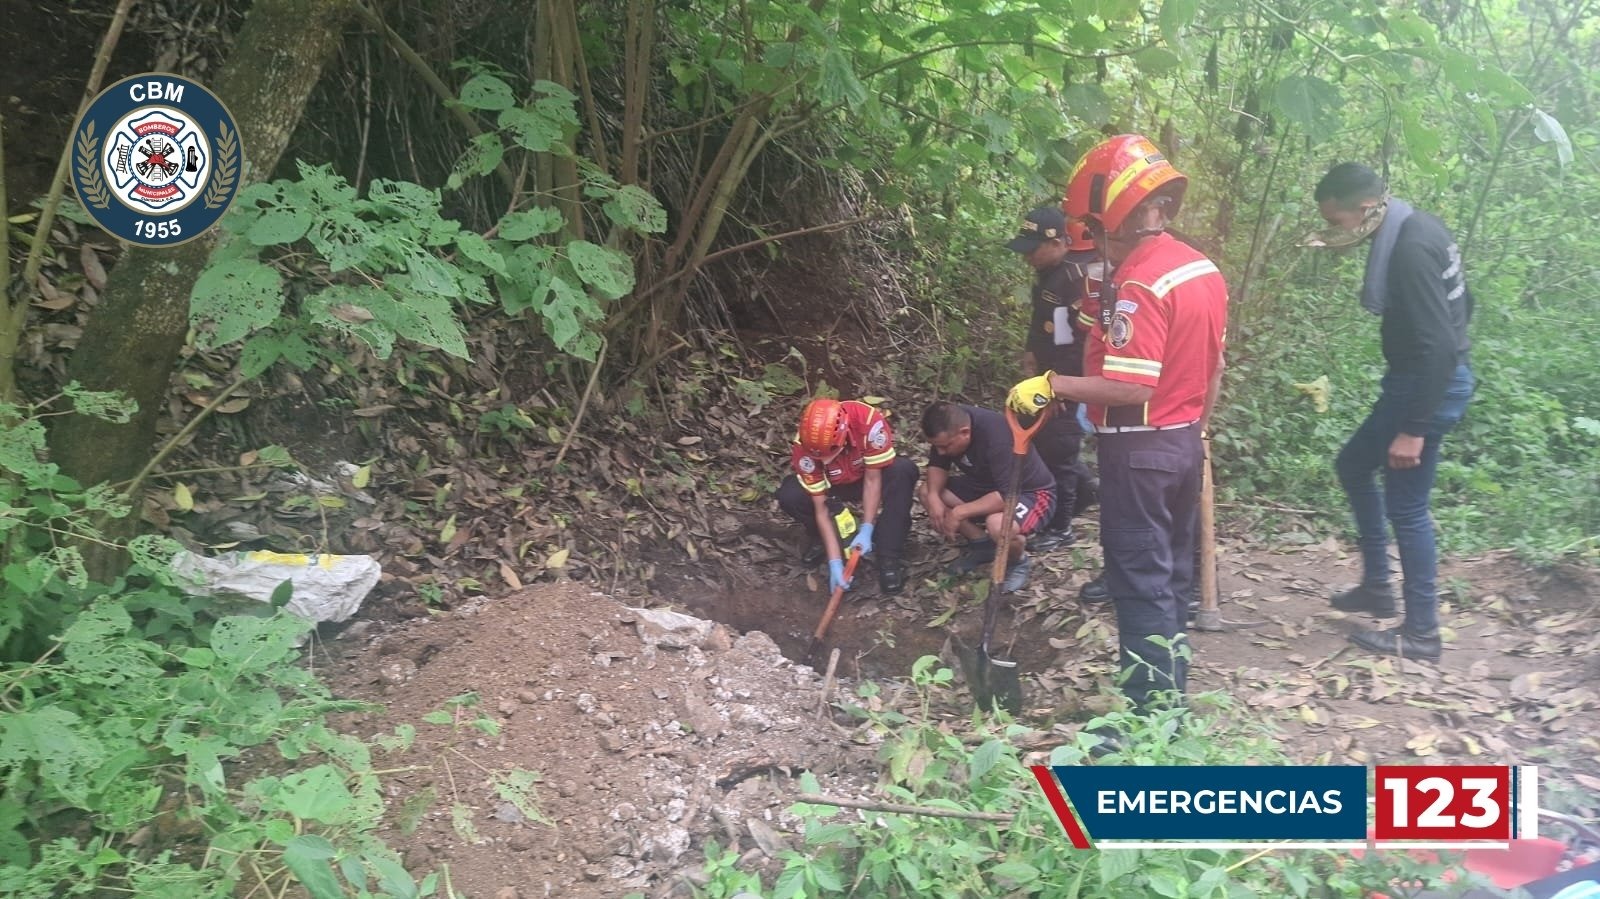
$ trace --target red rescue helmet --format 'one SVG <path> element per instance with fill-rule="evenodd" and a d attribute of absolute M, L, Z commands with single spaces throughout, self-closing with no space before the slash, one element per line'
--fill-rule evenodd
<path fill-rule="evenodd" d="M 1169 217 L 1177 215 L 1189 180 L 1173 166 L 1148 138 L 1134 133 L 1108 138 L 1088 151 L 1073 170 L 1062 206 L 1067 217 L 1074 220 L 1097 219 L 1108 234 L 1117 232 L 1135 207 L 1158 192 L 1173 197 L 1174 201 Z"/>
<path fill-rule="evenodd" d="M 1066 235 L 1069 251 L 1090 251 L 1095 249 L 1093 238 L 1086 223 L 1075 220 L 1069 220 L 1066 229 Z"/>
<path fill-rule="evenodd" d="M 797 439 L 804 450 L 817 455 L 824 455 L 844 445 L 847 425 L 846 418 L 840 402 L 830 398 L 820 398 L 810 402 L 802 412 Z"/>

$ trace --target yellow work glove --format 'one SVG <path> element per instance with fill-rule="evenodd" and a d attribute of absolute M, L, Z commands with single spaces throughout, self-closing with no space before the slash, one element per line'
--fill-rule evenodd
<path fill-rule="evenodd" d="M 1040 375 L 1026 379 L 1016 384 L 1009 393 L 1007 403 L 1010 408 L 1019 414 L 1030 415 L 1038 415 L 1051 403 L 1055 400 L 1054 392 L 1050 382 L 1055 372 L 1047 371 Z"/>

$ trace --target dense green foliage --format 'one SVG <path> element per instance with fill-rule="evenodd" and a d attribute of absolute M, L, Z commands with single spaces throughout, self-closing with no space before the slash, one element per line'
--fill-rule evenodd
<path fill-rule="evenodd" d="M 42 459 L 44 403 L 23 409 L 6 403 L 0 467 L 7 551 L 0 584 L 0 894 L 41 899 L 119 891 L 141 896 L 202 897 L 229 895 L 241 882 L 278 889 L 292 877 L 321 899 L 353 894 L 411 899 L 432 892 L 434 878 L 418 886 L 393 853 L 371 835 L 383 810 L 367 744 L 329 729 L 327 715 L 349 708 L 295 660 L 313 624 L 279 610 L 290 597 L 287 583 L 276 594 L 277 604 L 232 615 L 209 600 L 188 596 L 168 565 L 176 544 L 166 538 L 139 536 L 129 548 L 136 563 L 123 578 L 105 586 L 87 580 L 79 545 L 107 542 L 99 525 L 130 510 L 105 486 L 85 490 Z M 86 413 L 125 419 L 127 406 L 115 396 L 84 391 L 73 385 L 62 396 Z M 256 769 L 293 766 L 293 772 L 242 779 L 232 767 L 248 752 Z"/>

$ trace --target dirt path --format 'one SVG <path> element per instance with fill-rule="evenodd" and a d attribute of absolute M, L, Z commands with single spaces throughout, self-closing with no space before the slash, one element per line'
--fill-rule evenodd
<path fill-rule="evenodd" d="M 783 657 L 801 653 L 826 597 L 810 590 L 780 525 L 765 523 L 747 532 L 751 563 L 714 581 L 703 568 L 677 570 L 658 579 L 655 605 L 676 604 L 754 635 L 723 629 L 660 645 L 636 612 L 579 584 L 544 584 L 460 610 L 334 641 L 333 679 L 342 695 L 382 701 L 388 711 L 349 722 L 359 732 L 376 735 L 409 722 L 418 729 L 411 747 L 375 761 L 397 771 L 388 781 L 392 838 L 417 870 L 448 864 L 453 887 L 475 898 L 688 896 L 707 841 L 738 846 L 752 865 L 796 840 L 786 808 L 805 769 L 831 790 L 867 790 L 877 777 L 871 738 L 817 714 L 821 678 Z M 1449 649 L 1439 666 L 1374 658 L 1348 649 L 1343 634 L 1353 623 L 1324 605 L 1328 591 L 1356 578 L 1355 561 L 1331 543 L 1278 553 L 1225 543 L 1220 558 L 1224 616 L 1266 622 L 1255 629 L 1192 636 L 1197 652 L 1191 690 L 1227 690 L 1281 729 L 1288 752 L 1304 762 L 1499 761 L 1543 764 L 1555 775 L 1547 783 L 1585 786 L 1600 795 L 1600 776 L 1600 641 L 1595 574 L 1574 570 L 1534 576 L 1503 554 L 1451 562 L 1443 569 Z M 1047 555 L 1000 634 L 1029 674 L 1027 724 L 1066 738 L 1088 714 L 1105 705 L 1115 660 L 1111 610 L 1084 610 L 1074 598 L 1087 570 L 1082 549 Z M 870 569 L 830 635 L 847 678 L 903 676 L 917 656 L 941 652 L 949 628 L 974 629 L 978 618 L 970 584 L 939 577 L 940 547 L 924 542 L 916 551 L 917 588 L 893 600 L 875 596 Z"/>

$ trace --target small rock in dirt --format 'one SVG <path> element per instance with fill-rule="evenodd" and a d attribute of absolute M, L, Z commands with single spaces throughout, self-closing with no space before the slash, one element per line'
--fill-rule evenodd
<path fill-rule="evenodd" d="M 593 712 L 595 708 L 595 699 L 593 695 L 588 693 L 580 693 L 575 700 L 576 707 L 582 714 L 589 714 Z"/>
<path fill-rule="evenodd" d="M 660 687 L 655 687 L 652 691 L 655 696 L 658 700 L 666 700 L 670 698 L 670 691 Z"/>
<path fill-rule="evenodd" d="M 516 887 L 503 887 L 496 891 L 494 899 L 522 899 L 522 894 Z"/>
<path fill-rule="evenodd" d="M 710 633 L 701 645 L 706 652 L 724 652 L 732 648 L 735 638 L 733 632 L 721 623 L 715 625 Z"/>
<path fill-rule="evenodd" d="M 520 708 L 520 706 L 515 700 L 505 699 L 499 702 L 497 709 L 501 716 L 508 718 L 513 717 Z"/>
<path fill-rule="evenodd" d="M 508 839 L 508 846 L 513 850 L 519 852 L 526 852 L 534 848 L 537 844 L 534 834 L 526 829 L 519 829 Z"/>
<path fill-rule="evenodd" d="M 538 702 L 540 698 L 539 694 L 532 690 L 524 689 L 518 691 L 516 695 L 517 699 L 524 703 L 531 704 Z"/>
<path fill-rule="evenodd" d="M 393 685 L 401 685 L 411 680 L 418 672 L 417 666 L 411 659 L 403 657 L 395 657 L 383 662 L 378 668 L 378 676 L 381 682 Z"/>
<path fill-rule="evenodd" d="M 638 809 L 631 803 L 624 802 L 614 808 L 610 816 L 613 820 L 622 821 L 632 820 L 638 817 Z"/>
<path fill-rule="evenodd" d="M 368 635 L 373 627 L 373 623 L 369 620 L 359 620 L 346 627 L 338 636 L 339 639 L 346 640 L 358 640 Z"/>
<path fill-rule="evenodd" d="M 576 795 L 578 790 L 576 785 L 567 781 L 563 781 L 556 786 L 558 794 L 564 798 L 570 798 Z"/>
<path fill-rule="evenodd" d="M 746 821 L 747 827 L 759 848 L 770 858 L 777 858 L 779 853 L 789 848 L 788 842 L 786 838 L 761 820 L 755 818 L 751 818 Z"/>
<path fill-rule="evenodd" d="M 598 742 L 601 748 L 610 752 L 622 752 L 627 746 L 627 740 L 622 734 L 612 731 L 598 735 Z"/>
<path fill-rule="evenodd" d="M 605 876 L 605 870 L 596 866 L 588 866 L 583 869 L 583 875 L 585 880 L 592 882 L 598 881 Z"/>
<path fill-rule="evenodd" d="M 435 854 L 430 847 L 423 845 L 411 847 L 404 855 L 405 866 L 410 870 L 422 870 L 433 866 L 435 859 Z"/>
<path fill-rule="evenodd" d="M 731 710 L 730 719 L 733 724 L 759 732 L 771 729 L 775 724 L 773 718 L 767 713 L 754 706 L 741 704 L 736 706 Z"/>
<path fill-rule="evenodd" d="M 759 660 L 766 661 L 776 665 L 786 661 L 775 642 L 766 634 L 760 631 L 751 631 L 736 639 L 733 648 L 745 652 Z"/>
<path fill-rule="evenodd" d="M 698 695 L 694 687 L 685 690 L 677 705 L 677 709 L 682 723 L 688 725 L 702 741 L 708 743 L 714 740 L 722 733 L 724 726 L 723 718 Z"/>
<path fill-rule="evenodd" d="M 433 657 L 446 648 L 443 644 L 429 641 L 406 648 L 405 654 L 420 667 L 425 664 Z"/>
<path fill-rule="evenodd" d="M 614 727 L 616 723 L 614 718 L 608 713 L 601 712 L 594 716 L 595 723 L 603 727 L 609 728 Z"/>
<path fill-rule="evenodd" d="M 525 821 L 526 817 L 517 806 L 509 802 L 502 802 L 497 804 L 492 817 L 500 821 L 510 823 L 521 823 Z"/>
<path fill-rule="evenodd" d="M 688 850 L 691 840 L 689 832 L 685 828 L 675 825 L 670 825 L 660 831 L 641 835 L 639 848 L 644 856 L 656 861 L 674 862 Z"/>
<path fill-rule="evenodd" d="M 671 649 L 679 649 L 701 645 L 713 629 L 713 622 L 673 611 L 661 609 L 629 609 L 637 617 L 636 628 L 640 640 L 646 644 Z"/>

